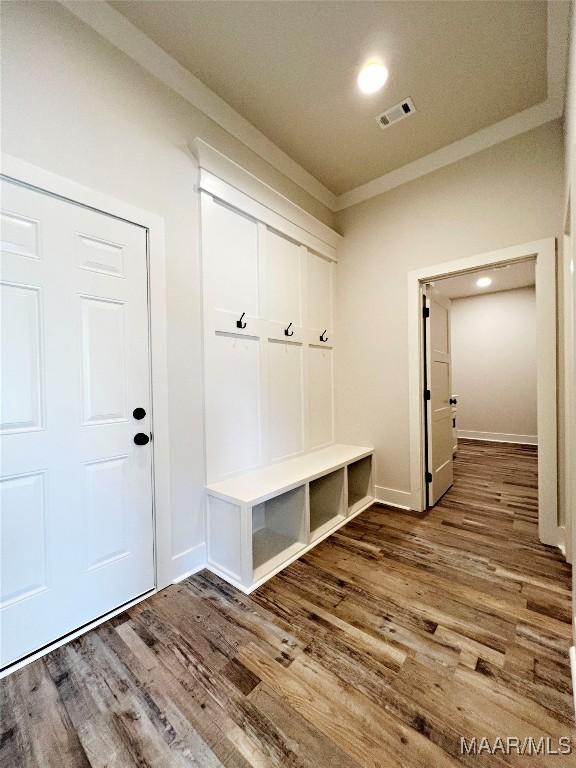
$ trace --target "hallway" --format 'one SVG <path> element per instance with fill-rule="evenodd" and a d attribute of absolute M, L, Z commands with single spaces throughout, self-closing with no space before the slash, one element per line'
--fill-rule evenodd
<path fill-rule="evenodd" d="M 247 597 L 206 571 L 168 589 L 0 682 L 3 719 L 0 760 L 4 766 L 266 766 L 439 766 L 474 763 L 477 757 L 460 755 L 460 737 L 558 737 L 572 734 L 571 692 L 568 652 L 570 641 L 570 569 L 555 550 L 539 544 L 537 537 L 537 459 L 535 447 L 461 440 L 455 466 L 455 485 L 431 512 L 423 516 L 375 505 Z M 568 765 L 569 758 L 504 756 L 482 757 L 482 765 Z"/>

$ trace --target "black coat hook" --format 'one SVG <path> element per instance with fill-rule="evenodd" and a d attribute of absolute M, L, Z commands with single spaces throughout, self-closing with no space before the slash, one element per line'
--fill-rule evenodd
<path fill-rule="evenodd" d="M 326 342 L 328 339 L 327 335 L 326 337 L 327 329 L 325 329 L 319 338 L 321 342 Z"/>
<path fill-rule="evenodd" d="M 290 322 L 288 326 L 284 331 L 285 336 L 286 336 L 290 337 L 294 335 L 294 331 L 290 331 L 290 327 L 292 326 L 292 322 Z"/>
<path fill-rule="evenodd" d="M 237 328 L 243 329 L 246 328 L 247 324 L 245 322 L 243 323 L 242 321 L 245 315 L 245 312 L 243 312 L 239 320 L 236 321 L 236 324 Z"/>

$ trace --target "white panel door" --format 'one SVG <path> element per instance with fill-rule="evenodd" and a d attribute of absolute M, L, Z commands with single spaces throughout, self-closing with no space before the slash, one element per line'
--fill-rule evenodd
<path fill-rule="evenodd" d="M 429 315 L 426 321 L 426 367 L 427 389 L 431 395 L 427 402 L 427 470 L 429 474 L 428 481 L 428 504 L 432 507 L 453 484 L 453 444 L 451 390 L 451 364 L 450 301 L 431 286 L 426 286 L 426 305 L 429 310 Z"/>
<path fill-rule="evenodd" d="M 5 666 L 154 587 L 151 466 L 151 445 L 135 445 L 135 433 L 151 434 L 146 247 L 145 229 L 11 183 L 2 182 L 1 343 L 2 352 L 0 517 L 2 566 L 0 587 L 1 665 Z M 143 408 L 146 415 L 139 421 L 132 416 L 135 408 Z"/>

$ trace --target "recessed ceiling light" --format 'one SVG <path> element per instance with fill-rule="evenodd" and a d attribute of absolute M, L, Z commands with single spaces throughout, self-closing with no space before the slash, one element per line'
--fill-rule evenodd
<path fill-rule="evenodd" d="M 383 87 L 388 78 L 388 69 L 380 62 L 372 59 L 363 66 L 358 76 L 357 81 L 358 86 L 361 92 L 367 95 L 375 93 Z"/>
<path fill-rule="evenodd" d="M 480 277 L 476 282 L 476 286 L 480 288 L 484 288 L 490 286 L 492 283 L 492 279 L 489 277 Z"/>

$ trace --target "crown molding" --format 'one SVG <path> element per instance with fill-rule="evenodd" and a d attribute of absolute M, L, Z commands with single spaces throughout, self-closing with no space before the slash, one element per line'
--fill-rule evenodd
<path fill-rule="evenodd" d="M 151 74 L 177 93 L 280 172 L 322 203 L 330 210 L 335 210 L 336 195 L 278 147 L 260 131 L 128 20 L 106 2 L 84 2 L 76 0 L 59 0 L 60 4 L 97 32 L 101 36 L 123 52 Z"/>
<path fill-rule="evenodd" d="M 242 210 L 304 244 L 334 260 L 336 248 L 342 240 L 342 236 L 228 157 L 198 137 L 188 147 L 196 158 L 201 169 L 199 188 Z"/>
<path fill-rule="evenodd" d="M 155 77 L 177 93 L 280 172 L 332 211 L 337 212 L 367 200 L 558 118 L 563 115 L 568 48 L 568 33 L 571 3 L 555 0 L 548 1 L 547 100 L 418 159 L 337 196 L 277 146 L 254 126 L 180 64 L 121 14 L 102 0 L 95 2 L 84 2 L 77 0 L 58 0 L 63 6 Z"/>
<path fill-rule="evenodd" d="M 336 210 L 340 211 L 363 202 L 430 173 L 442 168 L 560 117 L 564 111 L 562 105 L 547 100 L 455 142 L 445 146 L 421 158 L 340 195 L 337 200 Z"/>

